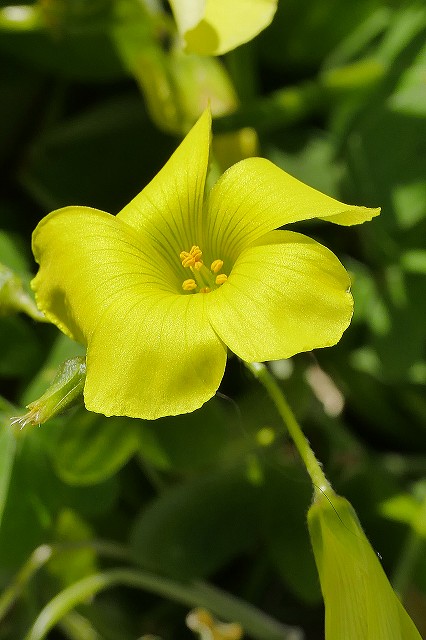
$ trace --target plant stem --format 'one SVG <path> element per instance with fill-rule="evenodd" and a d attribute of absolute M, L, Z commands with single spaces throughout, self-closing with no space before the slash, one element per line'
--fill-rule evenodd
<path fill-rule="evenodd" d="M 122 585 L 143 589 L 191 607 L 205 607 L 220 617 L 240 623 L 249 636 L 257 640 L 302 640 L 303 634 L 299 628 L 285 626 L 249 604 L 212 586 L 201 583 L 184 584 L 144 571 L 120 568 L 92 575 L 82 579 L 60 592 L 43 608 L 24 640 L 43 640 L 49 631 L 73 608 L 104 589 Z"/>
<path fill-rule="evenodd" d="M 316 458 L 293 413 L 279 385 L 276 380 L 263 363 L 245 363 L 247 367 L 255 377 L 265 388 L 276 407 L 285 424 L 312 481 L 316 493 L 334 495 L 333 490 L 322 469 L 321 465 Z"/>
<path fill-rule="evenodd" d="M 91 548 L 100 555 L 122 561 L 131 561 L 126 548 L 113 542 L 97 540 L 87 542 L 52 545 L 44 544 L 36 548 L 14 578 L 12 582 L 3 592 L 0 596 L 0 622 L 6 615 L 37 571 L 45 565 L 52 557 L 78 549 Z"/>
<path fill-rule="evenodd" d="M 64 635 L 71 640 L 103 640 L 102 638 L 90 622 L 90 621 L 75 611 L 71 611 L 62 619 L 59 626 Z"/>

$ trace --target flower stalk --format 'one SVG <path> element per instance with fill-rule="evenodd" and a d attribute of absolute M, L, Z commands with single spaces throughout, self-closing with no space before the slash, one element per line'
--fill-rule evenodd
<path fill-rule="evenodd" d="M 300 426 L 297 421 L 291 408 L 274 376 L 270 373 L 265 364 L 256 362 L 254 363 L 246 363 L 246 366 L 265 388 L 275 405 L 286 426 L 312 481 L 315 493 L 334 495 L 333 490 L 323 471 L 322 467 L 311 448 L 307 439 L 304 435 Z"/>

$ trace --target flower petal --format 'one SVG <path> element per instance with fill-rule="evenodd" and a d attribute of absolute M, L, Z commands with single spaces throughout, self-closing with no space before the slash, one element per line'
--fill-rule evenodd
<path fill-rule="evenodd" d="M 209 316 L 213 327 L 225 344 L 242 359 L 248 361 L 258 361 L 288 358 L 296 353 L 336 344 L 349 324 L 352 316 L 353 301 L 349 291 L 350 282 L 348 274 L 333 253 L 321 245 L 305 236 L 294 232 L 278 231 L 266 235 L 257 245 L 245 249 L 238 258 L 228 279 L 218 290 L 209 295 Z"/>
<path fill-rule="evenodd" d="M 191 246 L 200 244 L 203 203 L 206 175 L 208 166 L 211 124 L 210 110 L 207 108 L 165 165 L 147 186 L 126 206 L 117 214 L 118 218 L 148 236 L 162 254 L 167 255 L 179 265 L 179 253 L 184 250 L 189 251 Z"/>
<path fill-rule="evenodd" d="M 213 0 L 169 0 L 180 32 L 186 42 L 186 51 L 206 55 L 220 55 L 252 39 L 271 23 L 277 7 L 277 0 Z"/>
<path fill-rule="evenodd" d="M 129 290 L 145 287 L 174 290 L 181 285 L 175 274 L 154 250 L 146 252 L 138 233 L 119 219 L 105 212 L 84 207 L 68 207 L 52 212 L 40 222 L 33 234 L 33 253 L 41 268 L 32 283 L 38 305 L 48 319 L 59 327 L 63 332 L 79 342 L 86 343 L 103 313 L 112 301 L 118 299 Z"/>
<path fill-rule="evenodd" d="M 266 159 L 258 158 L 249 158 L 238 163 L 226 171 L 210 192 L 208 203 L 208 234 L 214 249 L 221 247 L 224 254 L 236 257 L 241 249 L 271 230 L 293 222 L 315 218 L 325 219 L 343 225 L 353 225 L 366 221 L 379 214 L 380 209 L 372 209 L 344 204 L 306 185 L 277 167 Z"/>
<path fill-rule="evenodd" d="M 206 8 L 207 0 L 169 0 L 170 5 L 179 31 L 182 36 L 189 30 L 194 29 L 202 19 Z"/>
<path fill-rule="evenodd" d="M 185 295 L 151 290 L 142 292 L 128 292 L 110 306 L 95 331 L 89 343 L 87 358 L 87 375 L 84 395 L 86 407 L 90 410 L 108 415 L 122 415 L 150 419 L 190 412 L 198 408 L 215 394 L 223 375 L 226 362 L 226 349 L 211 327 L 205 309 L 206 294 Z"/>

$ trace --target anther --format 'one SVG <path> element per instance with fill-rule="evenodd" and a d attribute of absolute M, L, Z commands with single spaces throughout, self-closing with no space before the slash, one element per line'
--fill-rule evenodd
<path fill-rule="evenodd" d="M 217 259 L 213 261 L 210 268 L 213 273 L 218 273 L 221 269 L 223 265 L 223 261 L 219 259 Z"/>
<path fill-rule="evenodd" d="M 220 285 L 224 283 L 228 278 L 228 276 L 224 274 L 221 274 L 216 277 L 215 282 L 218 285 Z"/>
<path fill-rule="evenodd" d="M 197 286 L 196 282 L 192 279 L 186 279 L 182 284 L 182 289 L 186 291 L 190 291 L 195 289 L 198 287 Z"/>
<path fill-rule="evenodd" d="M 194 258 L 187 252 L 181 252 L 180 257 L 182 262 L 182 266 L 186 268 L 191 267 L 194 263 Z"/>
<path fill-rule="evenodd" d="M 200 260 L 202 256 L 202 251 L 201 251 L 199 246 L 192 246 L 190 252 L 190 253 L 193 257 L 195 261 L 196 262 L 200 261 Z"/>
<path fill-rule="evenodd" d="M 200 289 L 200 293 L 208 293 L 212 290 L 208 287 L 203 287 L 205 288 Z"/>
<path fill-rule="evenodd" d="M 202 255 L 202 252 L 198 246 L 195 245 L 191 247 L 190 252 L 182 251 L 179 255 L 182 262 L 182 266 L 186 268 L 190 267 L 194 267 L 198 269 L 201 268 L 202 263 L 201 259 Z M 196 266 L 199 264 L 201 266 Z"/>

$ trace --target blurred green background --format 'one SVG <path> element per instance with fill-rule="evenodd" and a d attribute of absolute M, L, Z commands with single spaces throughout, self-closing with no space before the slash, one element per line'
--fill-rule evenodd
<path fill-rule="evenodd" d="M 360 227 L 340 228 L 317 221 L 296 226 L 333 250 L 351 273 L 356 308 L 352 324 L 337 347 L 301 355 L 271 366 L 336 490 L 351 500 L 372 543 L 421 632 L 426 635 L 426 350 L 426 8 L 424 3 L 395 0 L 280 0 L 274 21 L 259 37 L 218 59 L 185 55 L 174 46 L 173 18 L 161 2 L 132 0 L 46 0 L 12 9 L 0 1 L 0 262 L 21 278 L 25 291 L 36 267 L 31 254 L 31 233 L 38 221 L 52 209 L 71 204 L 88 205 L 116 213 L 157 173 L 210 98 L 214 114 L 216 169 L 222 169 L 248 154 L 260 154 L 309 184 L 343 201 L 382 208 L 382 216 Z M 51 326 L 5 308 L 0 316 L 0 581 L 0 640 L 48 638 L 79 640 L 134 640 L 149 632 L 165 639 L 190 638 L 184 618 L 191 605 L 175 594 L 204 580 L 286 624 L 300 627 L 311 640 L 323 638 L 323 606 L 305 519 L 311 496 L 311 486 L 268 398 L 238 360 L 231 357 L 219 394 L 194 414 L 148 422 L 90 414 L 82 408 L 14 436 L 9 419 L 45 391 L 59 363 L 84 351 Z M 107 572 L 116 567 L 153 572 L 159 582 L 136 590 L 121 582 L 80 603 L 47 635 L 26 635 L 43 607 L 64 589 L 97 572 Z M 233 611 L 214 597 L 205 596 L 216 616 L 231 619 Z M 161 588 L 170 578 L 178 591 L 161 596 Z M 252 628 L 247 637 L 274 639 Z M 41 544 L 50 559 L 31 554 Z"/>

